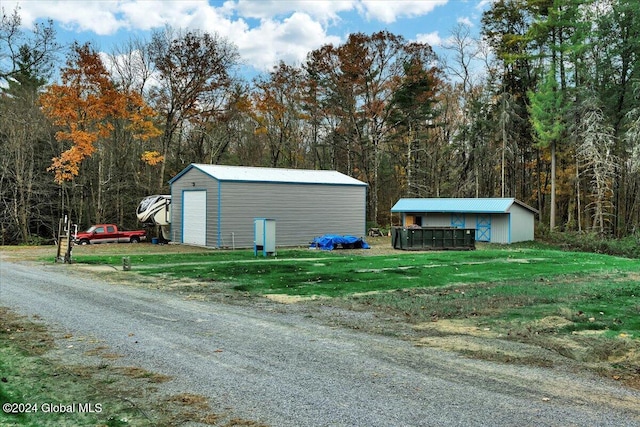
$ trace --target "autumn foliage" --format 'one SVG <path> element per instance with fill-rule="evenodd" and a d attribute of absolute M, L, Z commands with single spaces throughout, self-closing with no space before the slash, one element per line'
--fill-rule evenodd
<path fill-rule="evenodd" d="M 541 233 L 559 230 L 594 231 L 604 235 L 637 236 L 640 229 L 640 60 L 640 3 L 636 0 L 561 1 L 539 0 L 497 0 L 485 6 L 480 29 L 460 23 L 435 53 L 427 43 L 407 40 L 387 31 L 349 34 L 342 43 L 324 45 L 308 53 L 301 65 L 281 63 L 271 71 L 247 80 L 239 73 L 240 57 L 235 44 L 217 34 L 167 27 L 153 31 L 151 39 L 134 39 L 113 52 L 97 54 L 90 46 L 74 46 L 62 69 L 55 62 L 57 51 L 52 24 L 39 27 L 30 35 L 23 31 L 17 14 L 0 18 L 0 242 L 24 242 L 56 234 L 59 218 L 66 214 L 82 225 L 105 221 L 136 227 L 135 208 L 143 196 L 168 193 L 168 180 L 191 162 L 218 164 L 337 170 L 368 183 L 367 220 L 385 226 L 399 221 L 388 209 L 401 197 L 515 197 L 538 209 Z M 61 79 L 50 86 L 50 70 Z M 52 175 L 60 185 L 73 180 L 73 185 L 52 186 Z"/>
<path fill-rule="evenodd" d="M 164 161 L 164 156 L 163 156 L 157 151 L 154 150 L 150 151 L 145 151 L 141 156 L 141 160 L 145 163 L 154 166 Z"/>
<path fill-rule="evenodd" d="M 69 146 L 58 157 L 54 157 L 48 170 L 54 172 L 56 182 L 60 184 L 74 179 L 79 173 L 83 160 L 93 155 L 100 147 L 109 143 L 117 121 L 125 121 L 125 127 L 137 139 L 145 140 L 158 136 L 160 132 L 150 119 L 154 116 L 154 111 L 148 107 L 138 93 L 119 90 L 110 78 L 109 74 L 99 56 L 89 45 L 75 46 L 73 53 L 61 75 L 62 83 L 49 86 L 40 99 L 45 115 L 59 128 L 54 137 L 64 146 Z"/>

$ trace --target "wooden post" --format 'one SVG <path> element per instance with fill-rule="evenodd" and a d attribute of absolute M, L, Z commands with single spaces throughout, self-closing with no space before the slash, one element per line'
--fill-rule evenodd
<path fill-rule="evenodd" d="M 57 236 L 58 236 L 57 243 L 57 251 L 55 259 L 55 263 L 59 261 L 61 257 L 61 252 L 62 244 L 60 236 L 61 236 L 62 232 L 62 221 L 63 223 L 62 217 L 59 221 L 59 224 Z"/>
<path fill-rule="evenodd" d="M 61 218 L 59 222 L 58 235 L 58 239 L 57 252 L 55 262 L 72 263 L 71 255 L 73 243 L 71 233 L 71 221 L 65 217 L 64 219 Z"/>

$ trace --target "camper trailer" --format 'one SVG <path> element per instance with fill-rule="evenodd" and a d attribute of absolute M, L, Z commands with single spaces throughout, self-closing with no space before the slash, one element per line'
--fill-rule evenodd
<path fill-rule="evenodd" d="M 138 218 L 144 226 L 150 227 L 155 226 L 160 226 L 161 236 L 164 241 L 168 241 L 170 236 L 171 210 L 171 195 L 153 195 L 145 198 L 140 202 L 136 212 Z"/>

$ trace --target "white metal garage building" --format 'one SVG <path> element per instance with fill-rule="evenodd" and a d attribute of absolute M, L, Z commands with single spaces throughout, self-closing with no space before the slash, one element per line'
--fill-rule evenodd
<path fill-rule="evenodd" d="M 315 237 L 325 234 L 364 236 L 366 232 L 366 194 L 367 184 L 336 171 L 310 170 L 191 164 L 170 180 L 172 200 L 172 213 L 171 236 L 173 242 L 220 248 L 226 247 L 247 248 L 254 246 L 254 219 L 267 218 L 276 220 L 276 246 L 289 246 L 308 245 Z"/>
<path fill-rule="evenodd" d="M 537 210 L 514 198 L 425 198 L 411 199 L 407 198 L 399 200 L 391 209 L 391 213 L 400 213 L 403 227 L 414 225 L 425 227 L 444 227 L 475 228 L 476 232 L 475 241 L 498 243 L 511 243 L 534 240 L 534 226 Z"/>

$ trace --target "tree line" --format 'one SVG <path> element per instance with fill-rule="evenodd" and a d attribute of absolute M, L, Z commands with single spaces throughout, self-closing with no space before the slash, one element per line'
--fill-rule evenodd
<path fill-rule="evenodd" d="M 111 221 L 126 227 L 136 227 L 135 208 L 145 195 L 169 193 L 168 180 L 192 162 L 200 163 L 337 170 L 368 183 L 368 220 L 373 224 L 390 225 L 390 207 L 401 197 L 515 197 L 539 209 L 540 229 L 589 231 L 619 237 L 636 233 L 640 218 L 640 100 L 639 96 L 640 6 L 635 0 L 498 0 L 483 14 L 480 37 L 472 37 L 469 26 L 454 26 L 444 46 L 446 54 L 438 56 L 428 44 L 409 41 L 385 30 L 372 34 L 353 33 L 341 45 L 326 45 L 308 53 L 305 62 L 294 66 L 280 62 L 273 70 L 248 81 L 239 75 L 240 55 L 232 42 L 216 34 L 168 27 L 154 31 L 148 40 L 133 39 L 104 55 L 88 44 L 59 47 L 52 22 L 40 23 L 30 31 L 21 30 L 19 11 L 2 12 L 0 39 L 0 244 L 35 243 L 55 237 L 59 217 L 67 215 L 82 226 Z"/>

